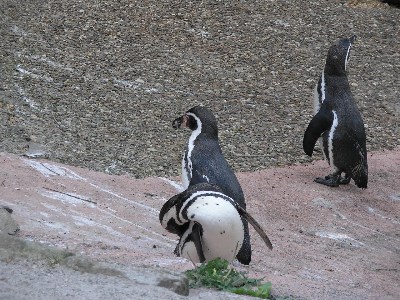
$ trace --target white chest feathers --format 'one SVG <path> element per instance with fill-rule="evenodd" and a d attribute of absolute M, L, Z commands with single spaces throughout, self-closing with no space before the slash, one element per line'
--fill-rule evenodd
<path fill-rule="evenodd" d="M 326 93 L 325 88 L 326 90 L 325 82 L 324 73 L 323 71 L 319 81 L 315 86 L 314 91 L 313 102 L 314 114 L 316 114 L 320 109 L 320 108 L 326 97 Z"/>
<path fill-rule="evenodd" d="M 202 125 L 201 121 L 196 115 L 191 113 L 187 113 L 187 115 L 189 115 L 195 118 L 197 124 L 197 128 L 194 130 L 189 138 L 187 145 L 187 148 L 183 156 L 182 163 L 182 184 L 185 190 L 186 189 L 187 189 L 189 185 L 190 181 L 192 177 L 193 167 L 192 158 L 192 154 L 195 146 L 195 142 L 197 138 L 200 134 L 202 129 Z"/>
<path fill-rule="evenodd" d="M 334 153 L 335 149 L 334 148 L 333 141 L 336 129 L 338 125 L 339 120 L 338 119 L 338 115 L 337 117 L 336 111 L 333 110 L 333 116 L 334 116 L 331 128 L 329 132 L 328 139 L 328 147 L 329 163 L 331 168 L 331 172 L 334 173 L 338 170 L 334 163 Z"/>
<path fill-rule="evenodd" d="M 187 214 L 190 224 L 189 228 L 181 237 L 178 247 L 178 254 L 196 263 L 200 261 L 194 243 L 188 238 L 195 222 L 201 225 L 202 229 L 202 246 L 205 260 L 209 261 L 218 257 L 230 261 L 234 260 L 243 243 L 244 233 L 243 224 L 240 215 L 232 203 L 222 197 L 216 197 L 215 194 L 212 196 L 200 196 L 195 199 L 187 209 Z M 189 204 L 190 199 L 185 202 Z M 181 208 L 184 209 L 185 205 Z"/>

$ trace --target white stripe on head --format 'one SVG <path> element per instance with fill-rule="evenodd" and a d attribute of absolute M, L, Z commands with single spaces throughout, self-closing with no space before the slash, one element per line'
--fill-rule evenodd
<path fill-rule="evenodd" d="M 334 117 L 332 125 L 329 133 L 328 140 L 328 147 L 329 159 L 329 163 L 331 168 L 331 172 L 333 173 L 337 171 L 337 169 L 334 165 L 333 154 L 333 139 L 336 128 L 338 124 L 338 118 L 336 113 L 333 109 L 332 113 L 333 112 Z"/>
<path fill-rule="evenodd" d="M 185 161 L 185 157 L 186 153 L 184 155 L 182 162 L 182 178 L 184 187 L 187 188 L 192 177 L 192 166 L 191 155 L 194 148 L 194 143 L 196 139 L 200 134 L 202 129 L 202 123 L 201 121 L 195 114 L 191 113 L 187 113 L 185 114 L 191 116 L 196 120 L 197 124 L 197 128 L 193 131 L 188 141 L 187 148 L 188 149 L 186 159 Z"/>
<path fill-rule="evenodd" d="M 348 61 L 349 63 L 350 57 L 351 44 L 351 42 L 350 44 L 347 51 L 345 61 L 345 70 L 346 72 Z"/>

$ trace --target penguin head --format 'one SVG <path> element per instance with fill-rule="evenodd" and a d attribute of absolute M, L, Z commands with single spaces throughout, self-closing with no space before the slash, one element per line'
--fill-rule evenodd
<path fill-rule="evenodd" d="M 187 111 L 184 115 L 175 119 L 172 124 L 173 128 L 177 129 L 183 127 L 189 128 L 191 131 L 200 130 L 201 133 L 213 136 L 218 136 L 218 130 L 217 121 L 214 115 L 211 110 L 205 107 L 201 106 L 195 106 Z"/>
<path fill-rule="evenodd" d="M 325 73 L 329 75 L 346 75 L 346 69 L 348 62 L 350 58 L 350 53 L 351 47 L 357 37 L 354 34 L 352 37 L 348 38 L 341 39 L 331 46 L 328 52 L 325 67 Z"/>

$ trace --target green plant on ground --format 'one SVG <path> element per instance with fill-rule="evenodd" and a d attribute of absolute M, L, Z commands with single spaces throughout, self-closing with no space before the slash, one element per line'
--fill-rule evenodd
<path fill-rule="evenodd" d="M 248 295 L 264 299 L 270 299 L 271 284 L 270 282 L 264 283 L 260 282 L 264 279 L 255 279 L 249 278 L 242 273 L 228 266 L 228 261 L 217 258 L 207 263 L 205 263 L 194 269 L 186 271 L 186 275 L 189 280 L 189 286 L 192 288 L 202 287 L 213 288 L 220 290 L 242 295 Z"/>

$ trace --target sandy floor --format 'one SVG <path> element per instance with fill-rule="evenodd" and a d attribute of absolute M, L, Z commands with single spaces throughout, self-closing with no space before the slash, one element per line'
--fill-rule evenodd
<path fill-rule="evenodd" d="M 248 268 L 238 267 L 253 276 L 262 277 L 273 283 L 274 294 L 309 299 L 396 299 L 400 293 L 400 187 L 400 149 L 369 154 L 370 175 L 368 189 L 360 190 L 353 184 L 336 188 L 330 188 L 313 183 L 314 177 L 324 175 L 328 172 L 327 162 L 319 161 L 309 165 L 300 165 L 283 168 L 273 168 L 251 173 L 239 173 L 238 177 L 244 189 L 248 205 L 248 210 L 261 224 L 274 244 L 274 249 L 270 252 L 252 230 L 253 260 Z M 158 221 L 158 212 L 165 201 L 175 194 L 180 187 L 178 178 L 159 178 L 153 177 L 140 180 L 124 176 L 114 176 L 43 160 L 34 160 L 4 153 L 0 155 L 0 204 L 9 206 L 14 210 L 13 217 L 21 226 L 20 237 L 71 250 L 89 256 L 98 261 L 117 262 L 129 265 L 159 266 L 171 270 L 184 270 L 192 267 L 191 263 L 176 257 L 172 254 L 177 238 L 163 230 Z"/>

